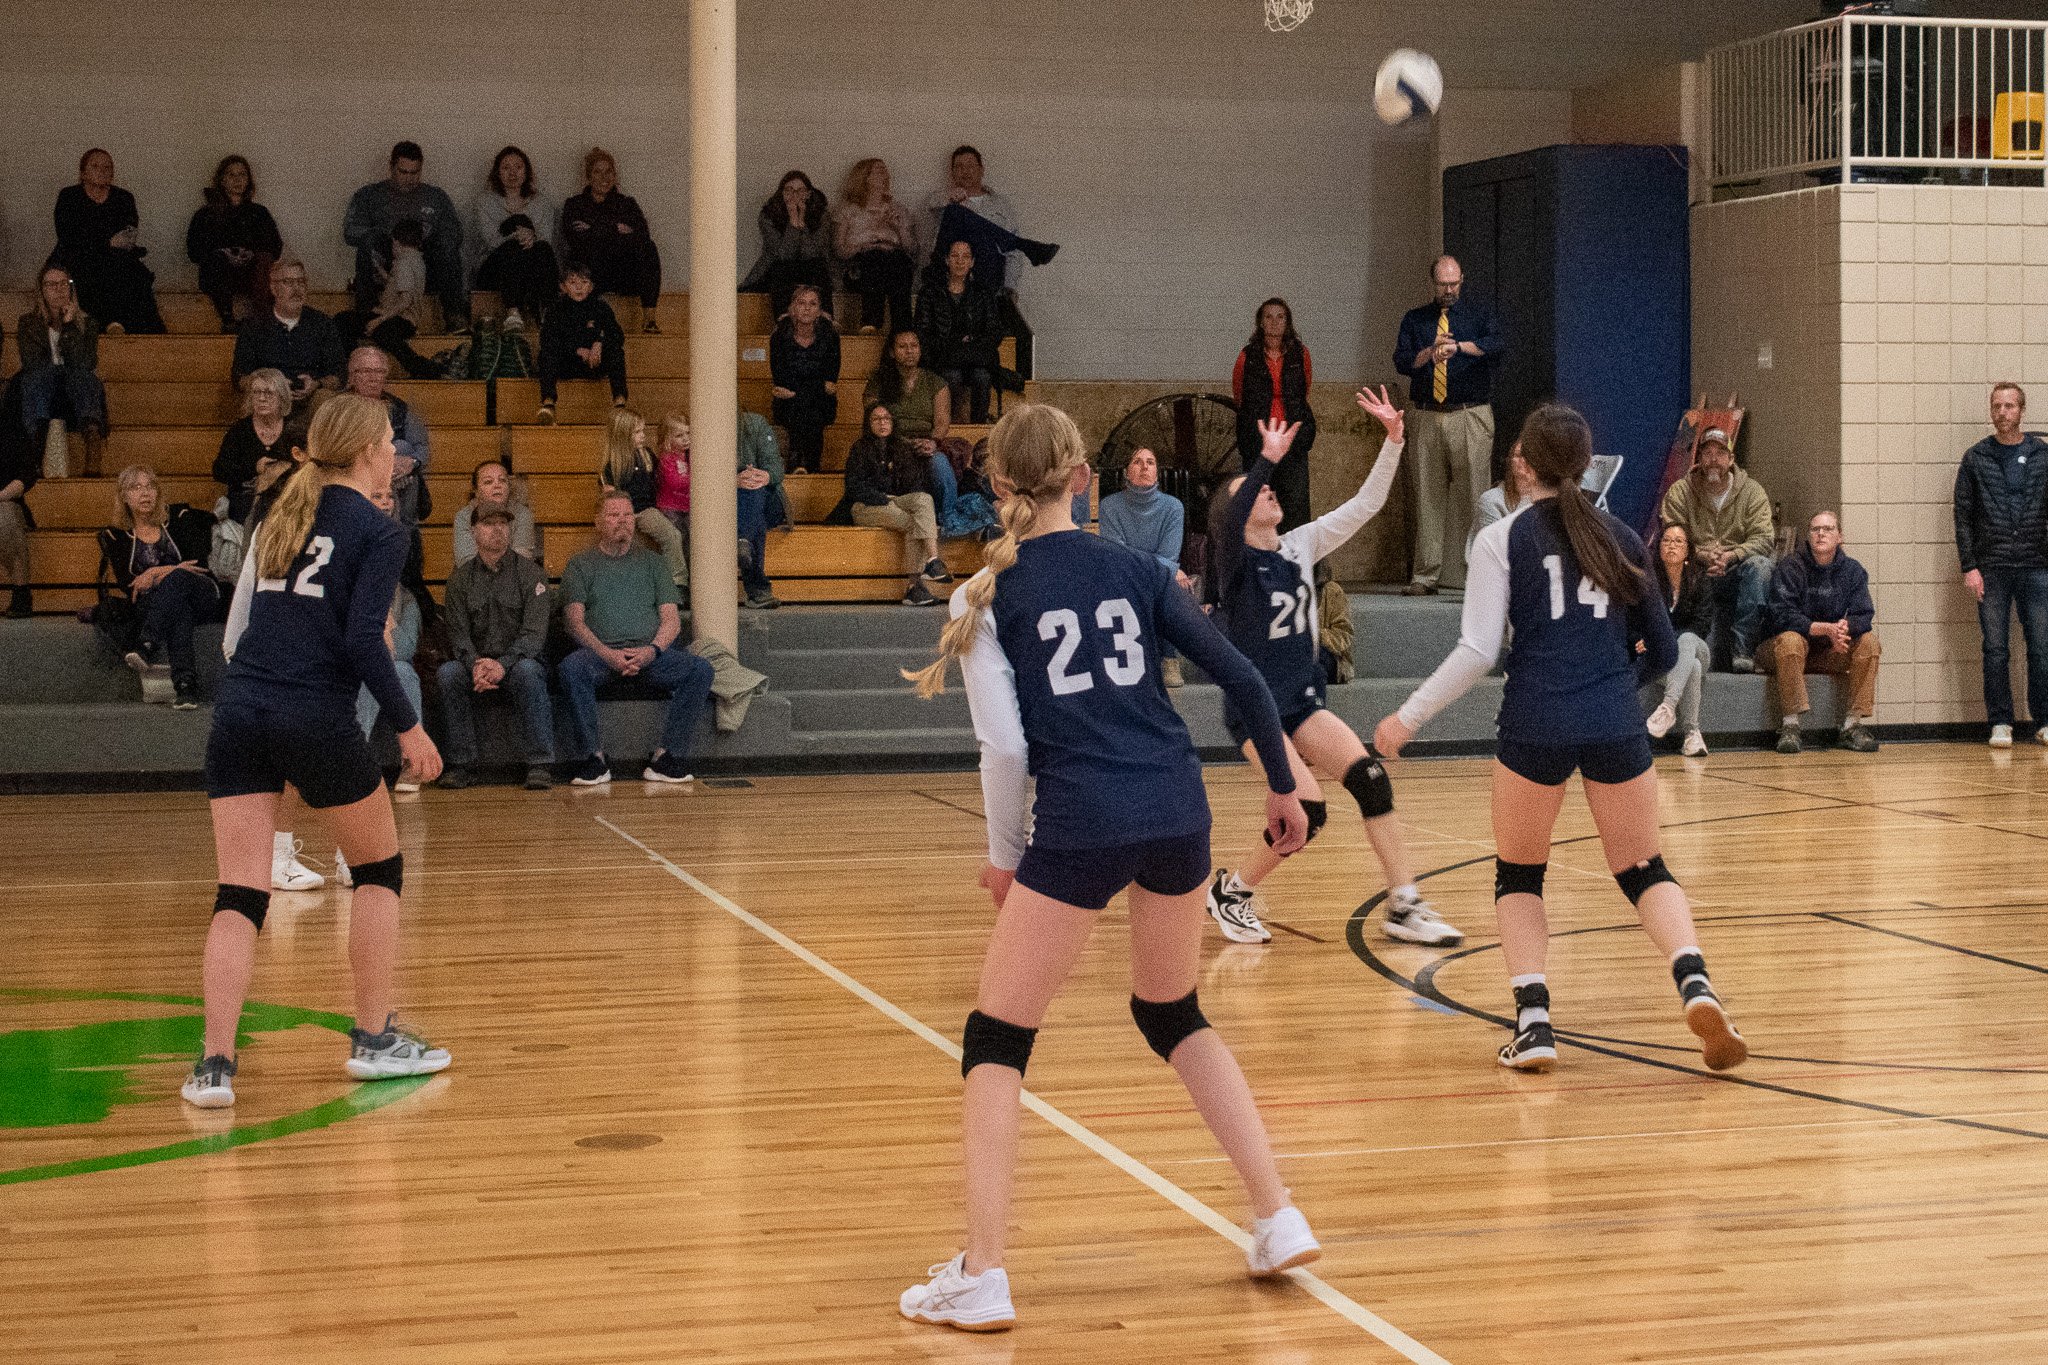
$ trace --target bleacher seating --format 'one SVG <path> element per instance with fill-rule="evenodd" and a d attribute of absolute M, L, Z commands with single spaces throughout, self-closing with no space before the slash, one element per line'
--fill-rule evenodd
<path fill-rule="evenodd" d="M 165 292 L 158 295 L 169 335 L 103 337 L 99 371 L 107 386 L 110 429 L 100 478 L 47 478 L 32 491 L 34 604 L 39 612 L 67 611 L 91 603 L 97 567 L 96 530 L 114 517 L 114 473 L 129 464 L 147 464 L 160 474 L 167 499 L 209 507 L 221 491 L 208 475 L 222 432 L 241 412 L 241 397 L 228 378 L 234 344 L 202 295 Z M 551 575 L 590 540 L 595 477 L 610 394 L 599 381 L 562 384 L 554 427 L 535 424 L 540 399 L 537 380 L 394 381 L 390 387 L 421 413 L 431 432 L 433 511 L 422 525 L 427 577 L 438 584 L 450 569 L 450 524 L 466 499 L 469 470 L 482 459 L 508 460 L 544 533 L 544 554 Z M 824 474 L 791 476 L 785 487 L 796 529 L 769 539 L 769 566 L 779 597 L 798 602 L 889 601 L 902 593 L 899 539 L 889 531 L 820 525 L 839 497 L 845 455 L 859 433 L 859 390 L 882 356 L 883 338 L 853 334 L 842 338 L 842 418 L 826 435 Z M 637 301 L 612 298 L 625 330 L 631 404 L 652 422 L 688 405 L 688 295 L 670 294 L 661 301 L 662 335 L 642 335 Z M 739 297 L 740 400 L 744 407 L 767 414 L 771 403 L 767 350 L 770 319 L 765 296 Z M 945 557 L 957 573 L 980 565 L 979 544 L 948 545 Z M 0 322 L 11 321 L 33 303 L 27 291 L 0 291 Z M 13 374 L 20 361 L 9 326 L 0 348 L 0 377 Z M 350 305 L 339 292 L 320 292 L 309 302 L 331 313 Z M 475 317 L 500 313 L 495 295 L 479 294 L 473 299 Z M 414 345 L 430 355 L 460 338 L 425 336 Z M 987 429 L 955 425 L 956 433 L 975 440 Z M 81 444 L 74 432 L 71 469 L 80 470 Z"/>

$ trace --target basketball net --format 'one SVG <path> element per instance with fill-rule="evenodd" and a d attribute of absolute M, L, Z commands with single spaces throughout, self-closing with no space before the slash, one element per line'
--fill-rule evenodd
<path fill-rule="evenodd" d="M 1298 27 L 1312 14 L 1314 0 L 1264 0 L 1265 24 L 1269 31 L 1278 33 L 1291 31 Z"/>

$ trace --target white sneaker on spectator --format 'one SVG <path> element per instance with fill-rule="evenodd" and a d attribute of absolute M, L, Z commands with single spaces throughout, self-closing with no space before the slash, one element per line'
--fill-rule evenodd
<path fill-rule="evenodd" d="M 1292 1268 L 1310 1263 L 1320 1257 L 1321 1249 L 1303 1215 L 1290 1204 L 1277 1211 L 1271 1218 L 1255 1220 L 1253 1226 L 1253 1245 L 1247 1254 L 1249 1273 L 1258 1278 L 1276 1276 Z"/>
<path fill-rule="evenodd" d="M 1708 747 L 1701 732 L 1695 729 L 1688 731 L 1684 739 L 1681 749 L 1682 755 L 1690 757 L 1700 757 L 1708 755 Z"/>
<path fill-rule="evenodd" d="M 2036 730 L 2034 737 L 2036 743 L 2044 746 L 2048 746 L 2048 726 L 2043 726 Z"/>
<path fill-rule="evenodd" d="M 337 848 L 334 854 L 333 866 L 334 870 L 334 879 L 339 886 L 346 888 L 353 888 L 354 884 L 352 875 L 341 850 Z"/>
<path fill-rule="evenodd" d="M 520 332 L 524 330 L 525 324 L 524 319 L 518 309 L 514 308 L 507 311 L 502 320 L 502 330 L 508 332 Z"/>
<path fill-rule="evenodd" d="M 319 889 L 325 885 L 325 877 L 304 865 L 297 857 L 303 846 L 288 830 L 275 833 L 271 877 L 273 889 L 285 891 L 310 891 Z"/>
<path fill-rule="evenodd" d="M 1991 727 L 1990 736 L 1988 742 L 1990 748 L 2011 748 L 2013 740 L 2013 727 L 2009 724 L 1996 724 Z"/>
<path fill-rule="evenodd" d="M 1649 715 L 1646 721 L 1646 728 L 1649 735 L 1654 738 L 1662 738 L 1672 729 L 1676 722 L 1675 709 L 1668 700 L 1659 704 Z"/>
<path fill-rule="evenodd" d="M 899 1310 L 907 1319 L 978 1332 L 1004 1331 L 1014 1326 L 1016 1316 L 1010 1296 L 1006 1270 L 994 1266 L 974 1277 L 964 1273 L 964 1251 L 948 1262 L 932 1266 L 927 1273 L 932 1277 L 927 1283 L 908 1288 L 899 1296 Z"/>
<path fill-rule="evenodd" d="M 137 674 L 145 704 L 171 705 L 177 696 L 168 665 L 152 662 L 144 650 L 131 650 L 124 656 L 124 662 Z"/>

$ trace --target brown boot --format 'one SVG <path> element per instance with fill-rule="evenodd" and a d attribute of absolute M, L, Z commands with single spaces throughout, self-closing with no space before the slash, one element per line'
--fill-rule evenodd
<path fill-rule="evenodd" d="M 84 450 L 83 458 L 84 476 L 90 478 L 100 477 L 105 449 L 105 433 L 102 427 L 97 423 L 85 425 L 82 431 Z"/>

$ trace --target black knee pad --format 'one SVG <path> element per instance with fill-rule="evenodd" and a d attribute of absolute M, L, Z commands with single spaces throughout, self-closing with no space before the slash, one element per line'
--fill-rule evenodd
<path fill-rule="evenodd" d="M 1356 800 L 1364 817 L 1370 819 L 1391 813 L 1394 807 L 1392 785 L 1383 765 L 1375 758 L 1369 755 L 1359 759 L 1347 769 L 1342 781 L 1345 788 Z"/>
<path fill-rule="evenodd" d="M 396 853 L 385 859 L 356 866 L 350 869 L 355 887 L 376 886 L 389 889 L 394 895 L 402 895 L 403 867 L 403 853 Z"/>
<path fill-rule="evenodd" d="M 975 1010 L 968 1017 L 963 1034 L 962 1049 L 962 1072 L 963 1078 L 977 1066 L 985 1063 L 1009 1067 L 1022 1075 L 1026 1070 L 1037 1030 L 1012 1024 Z"/>
<path fill-rule="evenodd" d="M 1196 991 L 1192 990 L 1179 1000 L 1164 1002 L 1148 1001 L 1134 995 L 1131 1000 L 1131 1010 L 1136 1023 L 1151 1049 L 1163 1060 L 1169 1060 L 1176 1047 L 1191 1035 L 1210 1026 L 1198 1006 Z"/>
<path fill-rule="evenodd" d="M 1301 802 L 1307 819 L 1306 833 L 1302 847 L 1306 847 L 1317 835 L 1327 822 L 1328 816 L 1327 803 L 1323 801 L 1303 799 Z M 1275 842 L 1269 828 L 1263 832 L 1264 841 L 1270 846 Z"/>
<path fill-rule="evenodd" d="M 214 914 L 226 911 L 241 914 L 251 922 L 259 932 L 265 920 L 271 896 L 269 891 L 238 885 L 222 883 L 218 884 Z"/>
<path fill-rule="evenodd" d="M 1543 893 L 1547 863 L 1526 864 L 1510 862 L 1496 857 L 1495 900 L 1511 894 L 1528 894 L 1540 897 Z"/>
<path fill-rule="evenodd" d="M 1615 873 L 1615 880 L 1632 905 L 1638 905 L 1642 897 L 1650 888 L 1659 883 L 1676 883 L 1676 879 L 1669 871 L 1661 855 L 1657 855 L 1635 866 Z"/>

